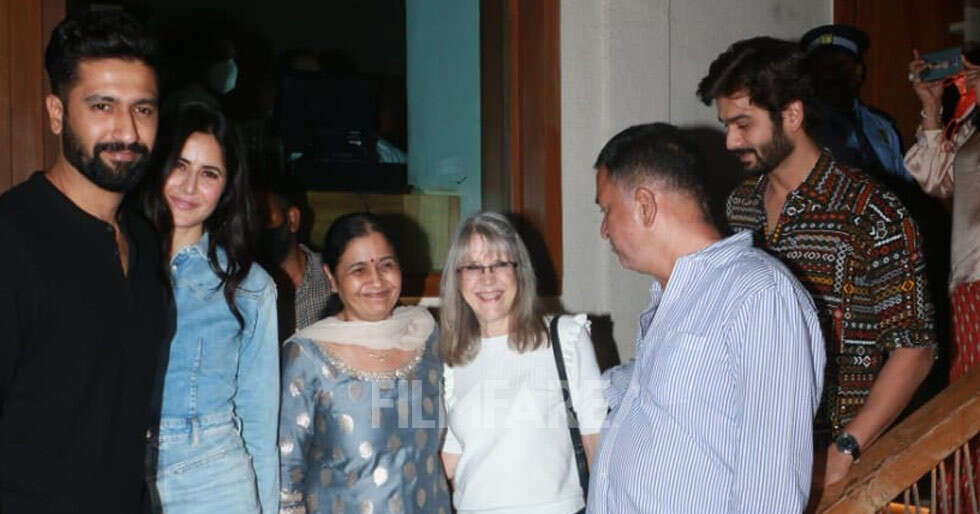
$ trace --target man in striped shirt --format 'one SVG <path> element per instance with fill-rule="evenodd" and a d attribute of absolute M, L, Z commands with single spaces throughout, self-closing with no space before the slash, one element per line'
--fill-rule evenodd
<path fill-rule="evenodd" d="M 817 312 L 807 292 L 781 262 L 754 247 L 749 233 L 723 239 L 711 220 L 699 151 L 671 125 L 659 123 L 630 127 L 607 142 L 597 159 L 597 201 L 603 213 L 601 232 L 624 267 L 653 277 L 650 306 L 640 317 L 635 360 L 606 372 L 608 400 L 612 409 L 596 455 L 589 490 L 589 514 L 651 512 L 729 512 L 778 513 L 801 512 L 808 498 L 812 459 L 812 422 L 820 396 L 825 359 Z"/>

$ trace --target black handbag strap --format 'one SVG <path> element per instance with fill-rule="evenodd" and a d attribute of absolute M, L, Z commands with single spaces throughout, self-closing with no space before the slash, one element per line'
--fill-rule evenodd
<path fill-rule="evenodd" d="M 550 337 L 566 411 L 571 439 L 577 465 L 580 484 L 583 492 L 583 497 L 587 499 L 589 478 L 589 469 L 577 415 L 572 403 L 568 381 L 558 333 L 558 322 L 561 316 L 556 314 L 550 321 Z"/>

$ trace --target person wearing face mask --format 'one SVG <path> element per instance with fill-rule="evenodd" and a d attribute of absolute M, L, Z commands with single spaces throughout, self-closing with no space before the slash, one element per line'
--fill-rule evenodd
<path fill-rule="evenodd" d="M 212 43 L 209 50 L 197 64 L 190 66 L 193 70 L 192 79 L 189 83 L 173 92 L 167 99 L 163 109 L 165 113 L 172 113 L 189 104 L 195 103 L 202 104 L 213 109 L 222 110 L 222 99 L 236 88 L 238 80 L 238 68 L 235 59 L 236 55 L 235 46 L 229 38 L 220 38 Z"/>
<path fill-rule="evenodd" d="M 263 192 L 266 210 L 266 219 L 260 242 L 264 265 L 277 282 L 279 293 L 278 303 L 280 340 L 284 340 L 296 331 L 303 329 L 324 317 L 331 291 L 330 285 L 323 268 L 320 256 L 305 245 L 299 242 L 299 232 L 303 222 L 303 212 L 301 199 L 291 194 L 272 191 Z"/>

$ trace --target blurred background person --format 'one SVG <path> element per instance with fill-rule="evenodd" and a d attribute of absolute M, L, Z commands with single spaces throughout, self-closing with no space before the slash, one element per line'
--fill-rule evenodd
<path fill-rule="evenodd" d="M 446 366 L 444 375 L 448 428 L 442 452 L 447 474 L 454 484 L 453 503 L 458 512 L 493 512 L 499 514 L 525 512 L 566 514 L 580 511 L 585 506 L 580 477 L 559 380 L 556 357 L 549 343 L 548 319 L 540 313 L 535 274 L 526 247 L 510 222 L 500 214 L 488 212 L 473 215 L 462 223 L 449 250 L 441 281 L 440 348 Z M 572 403 L 578 413 L 582 444 L 590 462 L 608 406 L 601 393 L 600 376 L 585 314 L 560 317 L 557 330 Z"/>
<path fill-rule="evenodd" d="M 252 262 L 249 244 L 255 217 L 248 177 L 234 129 L 220 112 L 202 104 L 191 104 L 180 110 L 159 132 L 159 172 L 144 195 L 144 208 L 164 239 L 177 310 L 177 325 L 164 382 L 160 425 L 151 442 L 157 452 L 157 463 L 151 463 L 159 506 L 165 512 L 207 513 L 224 512 L 276 512 L 278 508 L 278 454 L 276 448 L 278 405 L 279 361 L 274 284 L 266 272 Z"/>
<path fill-rule="evenodd" d="M 922 82 L 919 75 L 926 65 L 916 52 L 909 68 L 913 87 L 923 106 L 923 119 L 917 131 L 916 142 L 906 155 L 906 164 L 925 193 L 939 199 L 951 208 L 952 218 L 950 271 L 948 286 L 952 313 L 953 345 L 950 361 L 949 380 L 954 381 L 965 375 L 976 363 L 980 354 L 980 138 L 977 134 L 976 88 L 980 80 L 980 67 L 963 57 L 963 76 L 969 88 L 967 105 L 959 108 L 945 128 L 940 121 L 943 81 Z M 974 438 L 972 449 L 972 463 L 980 462 L 980 439 Z M 968 491 L 967 476 L 959 486 Z M 980 474 L 973 487 L 980 491 Z"/>
<path fill-rule="evenodd" d="M 438 456 L 441 429 L 438 424 L 442 367 L 437 354 L 438 335 L 433 317 L 422 307 L 395 307 L 401 291 L 402 274 L 391 240 L 375 216 L 365 213 L 353 213 L 339 217 L 326 232 L 322 260 L 333 291 L 328 317 L 304 329 L 285 342 L 283 353 L 280 435 L 282 512 L 360 512 L 449 513 L 448 489 Z"/>
<path fill-rule="evenodd" d="M 905 168 L 899 136 L 891 119 L 879 111 L 863 104 L 859 96 L 866 73 L 863 57 L 869 43 L 867 34 L 862 30 L 845 25 L 836 24 L 817 27 L 807 32 L 800 41 L 807 54 L 805 64 L 817 97 L 817 112 L 813 114 L 820 119 L 821 124 L 815 135 L 818 144 L 829 149 L 837 161 L 848 166 L 861 169 L 896 189 L 913 183 L 913 179 Z"/>
<path fill-rule="evenodd" d="M 277 299 L 280 340 L 285 340 L 296 331 L 304 328 L 325 317 L 328 300 L 331 294 L 331 289 L 319 254 L 300 242 L 301 236 L 309 222 L 306 218 L 313 214 L 306 204 L 303 192 L 266 190 L 259 193 L 265 225 L 260 238 L 260 253 L 263 257 L 263 263 L 276 282 L 279 294 Z"/>

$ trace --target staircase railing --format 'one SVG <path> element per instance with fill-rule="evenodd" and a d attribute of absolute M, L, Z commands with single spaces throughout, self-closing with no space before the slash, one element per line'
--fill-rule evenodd
<path fill-rule="evenodd" d="M 979 514 L 976 487 L 968 488 L 961 484 L 974 484 L 978 465 L 970 451 L 973 446 L 968 442 L 980 432 L 980 365 L 970 371 L 885 434 L 865 451 L 860 461 L 854 464 L 846 477 L 825 490 L 817 509 L 818 513 L 875 513 L 883 509 L 887 512 L 911 512 Z M 930 491 L 921 491 L 917 484 L 928 474 L 930 478 Z M 901 495 L 905 504 L 896 510 L 887 510 L 891 502 Z M 946 459 L 954 454 L 951 465 L 947 465 Z"/>

